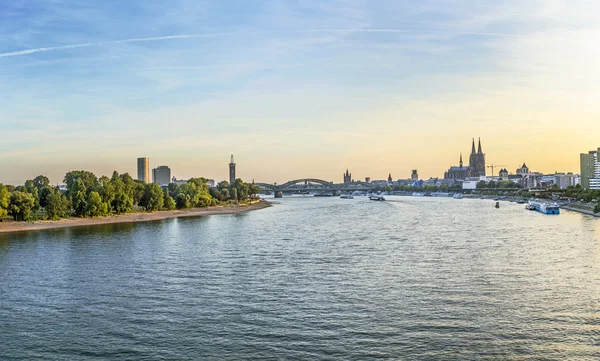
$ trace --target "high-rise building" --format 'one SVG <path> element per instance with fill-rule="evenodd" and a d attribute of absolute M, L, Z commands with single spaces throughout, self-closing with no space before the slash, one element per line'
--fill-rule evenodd
<path fill-rule="evenodd" d="M 153 169 L 152 173 L 153 175 L 153 183 L 155 183 L 161 186 L 165 186 L 169 184 L 171 180 L 171 171 L 169 167 L 167 166 L 160 166 L 158 167 Z"/>
<path fill-rule="evenodd" d="M 415 169 L 412 170 L 411 179 L 413 181 L 417 181 L 419 180 L 418 171 Z"/>
<path fill-rule="evenodd" d="M 352 182 L 352 178 L 350 173 L 349 172 L 347 168 L 345 175 L 344 173 L 343 177 L 344 181 L 343 183 L 345 184 L 350 183 Z"/>
<path fill-rule="evenodd" d="M 365 183 L 370 183 L 371 182 L 371 178 L 369 177 L 365 177 Z"/>
<path fill-rule="evenodd" d="M 137 171 L 138 175 L 137 179 L 146 183 L 150 183 L 149 168 L 149 158 L 138 158 L 137 161 Z"/>
<path fill-rule="evenodd" d="M 234 157 L 232 153 L 229 165 L 229 183 L 232 184 L 235 182 L 236 178 L 236 165 L 234 161 Z"/>
<path fill-rule="evenodd" d="M 599 152 L 600 154 L 600 148 L 596 149 L 598 150 L 590 151 L 587 153 L 581 153 L 580 156 L 581 186 L 585 189 L 600 189 L 600 163 L 598 157 Z"/>

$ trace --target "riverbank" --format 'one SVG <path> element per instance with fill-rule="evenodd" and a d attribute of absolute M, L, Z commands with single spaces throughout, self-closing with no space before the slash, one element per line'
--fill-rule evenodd
<path fill-rule="evenodd" d="M 240 205 L 220 206 L 204 208 L 195 208 L 183 210 L 165 211 L 159 211 L 151 213 L 130 213 L 116 216 L 89 218 L 72 218 L 55 221 L 19 222 L 4 222 L 0 223 L 0 233 L 7 233 L 75 227 L 122 223 L 131 223 L 153 221 L 173 218 L 205 216 L 223 214 L 239 214 L 255 210 L 266 208 L 272 206 L 269 202 L 263 200 L 247 205 Z"/>
<path fill-rule="evenodd" d="M 593 207 L 585 207 L 581 205 L 572 205 L 564 204 L 566 205 L 561 205 L 560 208 L 563 209 L 584 214 L 597 217 L 600 217 L 600 213 L 594 213 L 593 211 Z"/>

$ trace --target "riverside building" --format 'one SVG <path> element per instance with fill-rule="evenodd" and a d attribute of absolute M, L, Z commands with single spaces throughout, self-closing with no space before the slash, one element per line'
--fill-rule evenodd
<path fill-rule="evenodd" d="M 161 186 L 166 186 L 170 183 L 171 177 L 171 171 L 169 167 L 167 166 L 160 166 L 158 167 L 153 169 L 152 174 L 153 172 L 153 183 L 155 183 Z"/>
<path fill-rule="evenodd" d="M 581 187 L 587 190 L 590 189 L 596 190 L 600 189 L 600 163 L 598 158 L 598 154 L 600 151 L 600 147 L 596 150 L 590 151 L 587 153 L 580 153 Z"/>
<path fill-rule="evenodd" d="M 138 175 L 137 179 L 146 183 L 150 183 L 149 170 L 149 158 L 138 158 L 137 161 L 137 175 Z"/>

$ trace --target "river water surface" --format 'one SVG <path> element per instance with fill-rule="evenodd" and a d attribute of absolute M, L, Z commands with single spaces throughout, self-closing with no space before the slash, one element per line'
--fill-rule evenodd
<path fill-rule="evenodd" d="M 498 210 L 490 200 L 388 197 L 389 202 L 375 202 L 362 198 L 354 199 L 291 197 L 270 208 L 244 214 L 65 229 L 0 236 L 0 360 L 41 359 L 132 360 L 267 359 L 344 360 L 393 359 L 557 359 L 596 359 L 600 357 L 600 222 L 592 217 L 568 212 L 554 217 L 524 210 L 522 205 L 503 202 Z"/>

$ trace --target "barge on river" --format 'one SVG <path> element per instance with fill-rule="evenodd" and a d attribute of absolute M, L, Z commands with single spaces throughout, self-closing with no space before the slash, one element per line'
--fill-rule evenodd
<path fill-rule="evenodd" d="M 558 204 L 556 203 L 549 203 L 542 201 L 534 200 L 530 200 L 526 208 L 530 210 L 535 210 L 542 213 L 547 214 L 560 214 L 560 210 Z"/>

